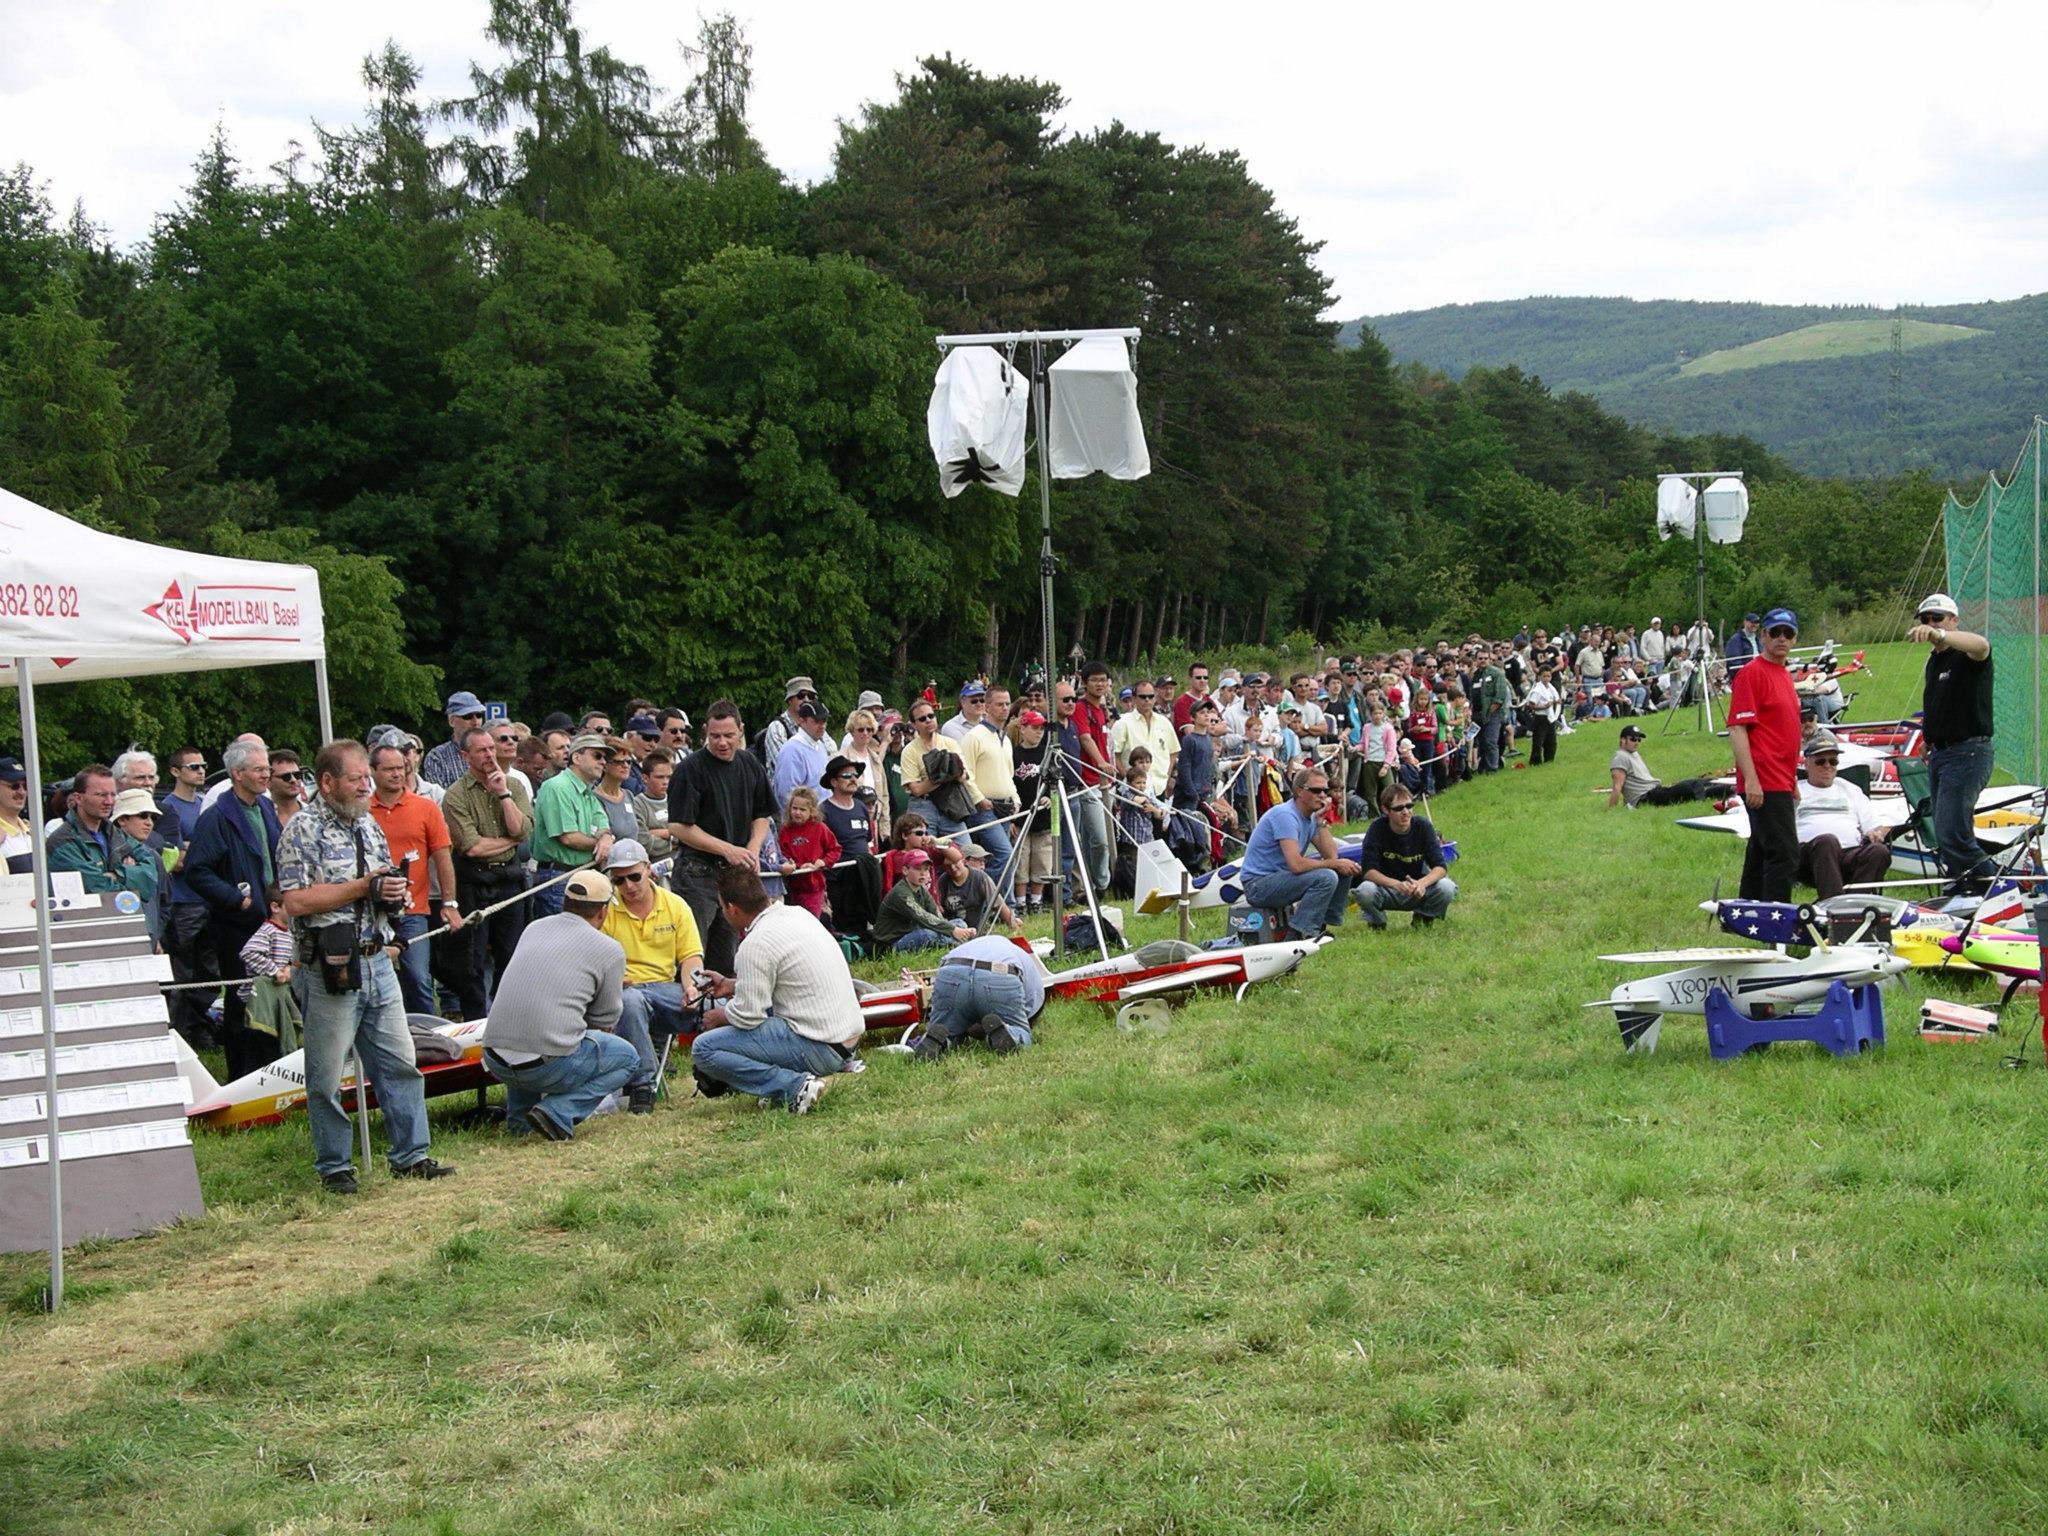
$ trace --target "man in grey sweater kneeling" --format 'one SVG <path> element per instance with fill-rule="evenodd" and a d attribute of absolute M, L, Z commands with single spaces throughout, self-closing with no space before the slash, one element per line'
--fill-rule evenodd
<path fill-rule="evenodd" d="M 782 1105 L 797 1114 L 809 1114 L 835 1074 L 859 1068 L 853 1050 L 864 1032 L 864 1022 L 851 974 L 835 939 L 811 913 L 797 905 L 771 904 L 755 869 L 728 865 L 715 875 L 722 917 L 742 937 L 736 950 L 735 977 L 714 977 L 707 994 L 722 1003 L 708 1012 L 691 1052 L 700 1090 L 710 1096 L 734 1090 Z"/>
<path fill-rule="evenodd" d="M 640 1070 L 636 1047 L 613 1033 L 622 1015 L 623 948 L 601 929 L 613 893 L 609 880 L 595 869 L 583 869 L 567 879 L 562 912 L 529 923 L 497 987 L 483 1039 L 486 1071 L 507 1086 L 507 1130 L 517 1135 L 533 1131 L 555 1141 L 571 1140 L 575 1126 Z"/>

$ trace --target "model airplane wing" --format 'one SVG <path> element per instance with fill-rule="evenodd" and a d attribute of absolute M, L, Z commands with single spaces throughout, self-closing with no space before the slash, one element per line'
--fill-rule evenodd
<path fill-rule="evenodd" d="M 1599 960 L 1612 963 L 1684 965 L 1710 964 L 1748 965 L 1783 962 L 1786 957 L 1776 950 L 1766 949 L 1724 947 L 1701 947 L 1694 948 L 1600 955 Z"/>
<path fill-rule="evenodd" d="M 1237 982 L 1242 976 L 1241 966 L 1237 963 L 1220 962 L 1134 983 L 1117 990 L 1116 1000 L 1120 1002 L 1167 995 L 1203 986 Z"/>

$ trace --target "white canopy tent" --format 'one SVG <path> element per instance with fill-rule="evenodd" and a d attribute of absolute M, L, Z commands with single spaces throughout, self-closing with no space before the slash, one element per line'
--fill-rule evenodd
<path fill-rule="evenodd" d="M 299 662 L 314 665 L 322 742 L 333 738 L 318 573 L 304 566 L 233 559 L 161 547 L 94 530 L 0 488 L 0 687 L 16 686 L 30 798 L 28 810 L 39 896 L 48 892 L 35 702 L 38 684 Z M 63 1250 L 55 1004 L 48 901 L 38 899 L 36 917 L 50 1157 L 51 1307 L 61 1304 Z"/>

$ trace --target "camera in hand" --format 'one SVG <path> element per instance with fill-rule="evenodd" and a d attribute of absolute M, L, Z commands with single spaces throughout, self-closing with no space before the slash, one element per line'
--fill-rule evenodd
<path fill-rule="evenodd" d="M 373 873 L 371 879 L 373 905 L 383 916 L 395 918 L 405 913 L 408 903 L 410 868 L 417 855 L 415 851 L 406 854 L 395 867 Z M 386 899 L 382 894 L 384 882 L 388 879 L 399 879 L 407 882 L 406 888 L 395 901 Z"/>

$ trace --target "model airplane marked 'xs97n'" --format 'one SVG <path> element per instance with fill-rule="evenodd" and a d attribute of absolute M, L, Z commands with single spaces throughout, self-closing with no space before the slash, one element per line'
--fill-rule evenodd
<path fill-rule="evenodd" d="M 1654 1052 L 1666 1014 L 1704 1015 L 1709 994 L 1719 990 L 1737 1012 L 1748 1018 L 1767 1018 L 1788 1007 L 1823 1000 L 1831 983 L 1838 981 L 1851 988 L 1882 982 L 1910 969 L 1908 960 L 1876 944 L 1844 944 L 1796 957 L 1778 949 L 1736 948 L 1700 948 L 1607 955 L 1599 958 L 1612 963 L 1673 965 L 1681 968 L 1617 985 L 1608 999 L 1584 1004 L 1585 1008 L 1612 1008 L 1624 1046 L 1631 1052 Z"/>

